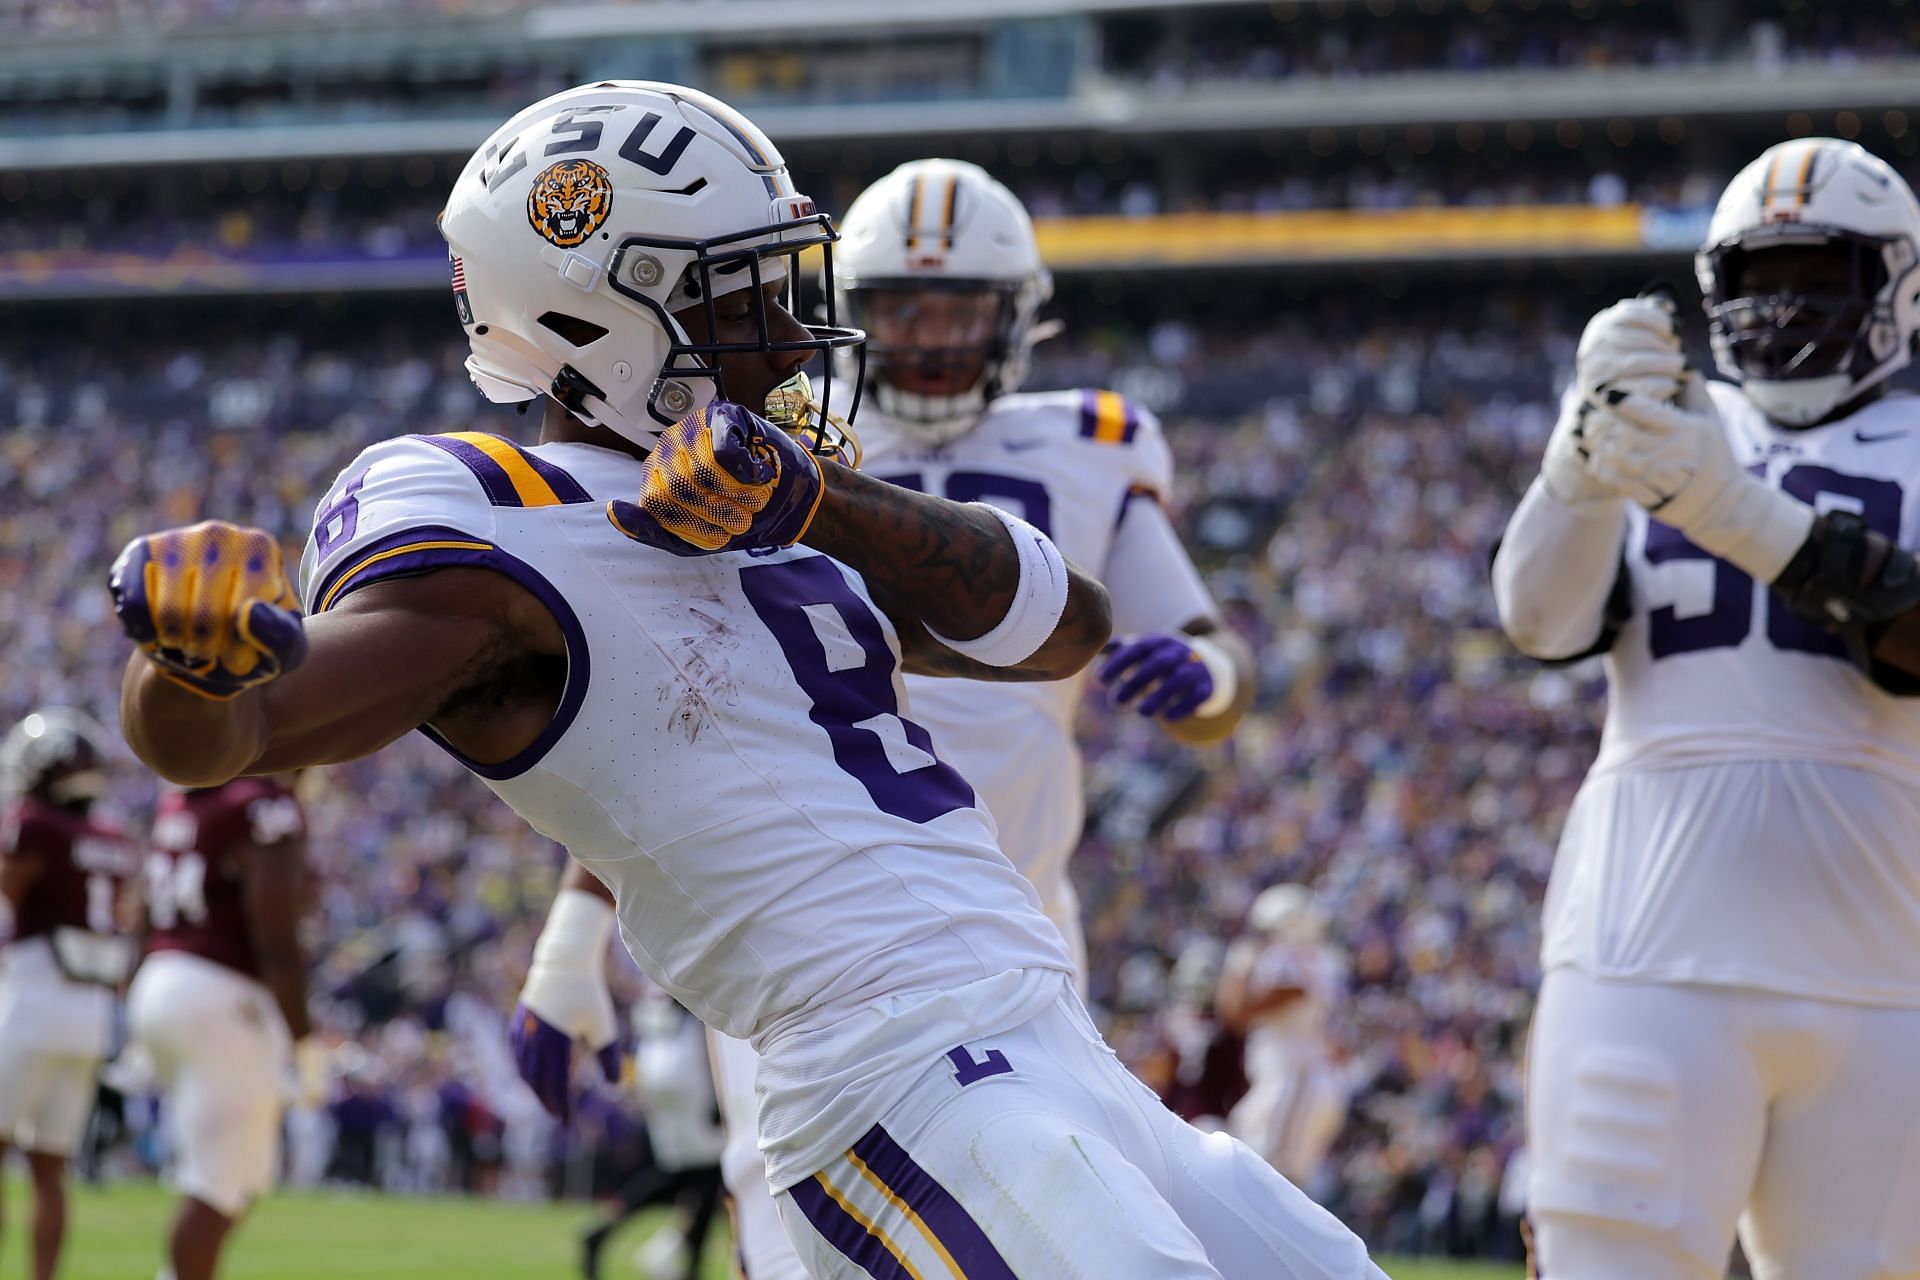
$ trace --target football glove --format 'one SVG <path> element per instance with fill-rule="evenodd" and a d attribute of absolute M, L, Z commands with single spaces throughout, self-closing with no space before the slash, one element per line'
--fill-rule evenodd
<path fill-rule="evenodd" d="M 604 974 L 604 958 L 613 923 L 613 907 L 588 892 L 570 887 L 557 894 L 535 948 L 526 980 L 507 1032 L 516 1068 L 548 1112 L 565 1122 L 572 1116 L 574 1045 L 581 1040 L 596 1054 L 602 1074 L 610 1084 L 621 1079 L 622 1063 L 617 1016 Z"/>
<path fill-rule="evenodd" d="M 571 1121 L 573 1110 L 574 1037 L 561 1030 L 522 1003 L 515 1008 L 509 1028 L 509 1046 L 519 1075 L 530 1087 L 546 1111 L 564 1124 Z M 593 1051 L 605 1081 L 616 1084 L 622 1077 L 624 1057 L 617 1039 Z"/>
<path fill-rule="evenodd" d="M 1108 687 L 1114 704 L 1125 707 L 1138 701 L 1134 708 L 1140 715 L 1178 721 L 1193 715 L 1215 692 L 1215 680 L 1212 671 L 1187 637 L 1157 632 L 1110 643 L 1107 658 L 1096 676 L 1101 684 Z"/>
<path fill-rule="evenodd" d="M 1583 435 L 1590 474 L 1712 554 L 1768 584 L 1778 578 L 1812 530 L 1814 509 L 1762 481 L 1738 464 L 1717 412 L 1699 375 L 1689 374 L 1679 404 L 1669 404 L 1617 388 L 1603 391 L 1603 406 L 1588 415 Z"/>
<path fill-rule="evenodd" d="M 1678 396 L 1686 362 L 1675 327 L 1673 303 L 1665 297 L 1642 297 L 1621 301 L 1595 315 L 1585 328 L 1577 350 L 1574 384 L 1565 398 L 1541 466 L 1542 478 L 1554 497 L 1568 506 L 1614 499 L 1617 495 L 1585 467 L 1584 424 L 1609 390 L 1620 390 L 1668 401 Z"/>
<path fill-rule="evenodd" d="M 121 626 L 165 678 L 204 697 L 223 701 L 296 669 L 307 655 L 307 641 L 298 604 L 286 575 L 278 542 L 265 531 L 209 520 L 200 524 L 138 537 L 125 546 L 110 572 L 109 587 Z"/>
<path fill-rule="evenodd" d="M 804 534 L 819 504 L 824 486 L 818 461 L 799 440 L 735 403 L 717 402 L 664 430 L 645 462 L 639 503 L 616 500 L 607 503 L 608 518 L 627 538 L 689 557 L 728 551 L 780 548 L 793 544 Z"/>

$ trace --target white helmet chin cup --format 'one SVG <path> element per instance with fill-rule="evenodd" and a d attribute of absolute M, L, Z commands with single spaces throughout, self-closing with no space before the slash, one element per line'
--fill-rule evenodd
<path fill-rule="evenodd" d="M 904 164 L 869 187 L 856 199 L 842 221 L 835 290 L 839 295 L 839 313 L 859 325 L 861 290 L 982 287 L 1000 291 L 1006 299 L 991 347 L 983 351 L 984 369 L 975 385 L 953 394 L 920 394 L 890 385 L 886 377 L 886 348 L 869 345 L 869 397 L 907 435 L 928 444 L 946 443 L 970 430 L 993 399 L 1018 389 L 1028 370 L 1037 314 L 1052 294 L 1052 280 L 1041 259 L 1031 219 L 1017 196 L 975 164 L 949 159 L 926 159 Z M 837 357 L 845 377 L 852 369 L 850 356 Z"/>
<path fill-rule="evenodd" d="M 819 245 L 831 268 L 832 223 L 793 187 L 783 158 L 762 132 L 736 110 L 697 90 L 658 82 L 606 81 L 570 89 L 518 112 L 473 155 L 457 180 L 439 224 L 451 251 L 456 309 L 470 342 L 469 373 L 488 400 L 511 404 L 549 395 L 583 421 L 649 447 L 663 427 L 714 400 L 723 390 L 716 358 L 725 351 L 809 349 L 824 352 L 859 344 L 857 331 L 811 326 L 807 341 L 774 342 L 765 301 L 756 300 L 760 340 L 730 347 L 692 343 L 672 313 L 740 289 L 798 281 L 785 259 Z"/>
<path fill-rule="evenodd" d="M 1855 143 L 1829 138 L 1804 138 L 1773 146 L 1737 174 L 1720 198 L 1696 262 L 1718 371 L 1739 384 L 1767 417 L 1790 428 L 1814 425 L 1909 363 L 1920 322 L 1920 202 L 1896 170 Z M 1841 308 L 1821 307 L 1836 300 L 1792 294 L 1740 297 L 1728 264 L 1738 255 L 1778 247 L 1842 244 L 1855 250 L 1857 288 Z"/>
<path fill-rule="evenodd" d="M 1805 427 L 1819 422 L 1863 389 L 1844 373 L 1792 381 L 1765 380 L 1750 377 L 1741 382 L 1743 390 L 1755 406 L 1776 423 L 1790 427 Z"/>

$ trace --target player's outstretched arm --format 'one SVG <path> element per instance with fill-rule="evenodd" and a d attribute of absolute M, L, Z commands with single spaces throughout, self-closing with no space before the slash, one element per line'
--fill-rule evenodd
<path fill-rule="evenodd" d="M 908 672 L 1000 681 L 1057 680 L 1076 674 L 1097 654 L 1112 632 L 1112 609 L 1104 587 L 1064 559 L 1038 531 L 981 503 L 957 503 L 889 484 L 828 462 L 826 492 L 803 542 L 860 571 L 876 602 L 897 626 Z M 1038 646 L 1005 662 L 1006 648 L 993 652 L 994 643 L 1024 628 Z M 1040 580 L 1049 573 L 1064 577 L 1064 605 L 1044 593 L 1060 585 Z"/>
<path fill-rule="evenodd" d="M 264 531 L 209 524 L 136 538 L 117 561 L 111 585 L 120 623 L 138 646 L 123 675 L 121 717 L 125 739 L 144 762 L 170 781 L 187 786 L 214 786 L 238 776 L 344 761 L 372 753 L 425 722 L 499 663 L 530 651 L 565 652 L 557 626 L 536 599 L 505 577 L 482 569 L 456 568 L 375 583 L 351 595 L 322 617 L 303 620 L 295 610 L 275 542 Z"/>
<path fill-rule="evenodd" d="M 992 680 L 1055 680 L 1076 674 L 1096 655 L 1111 631 L 1111 607 L 1103 586 L 1065 562 L 1050 540 L 1032 526 L 985 504 L 962 504 L 896 487 L 814 456 L 792 436 L 735 403 L 719 402 L 664 431 L 646 460 L 638 502 L 611 501 L 606 515 L 626 537 L 682 556 L 760 550 L 805 543 L 855 569 L 895 626 L 910 672 Z"/>

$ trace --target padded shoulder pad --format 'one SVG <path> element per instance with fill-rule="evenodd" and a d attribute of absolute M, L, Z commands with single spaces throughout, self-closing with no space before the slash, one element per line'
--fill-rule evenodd
<path fill-rule="evenodd" d="M 497 507 L 480 466 L 444 444 L 456 437 L 404 437 L 368 447 L 342 472 L 319 505 L 301 563 L 301 595 L 308 613 L 324 612 L 350 588 L 396 572 L 428 567 L 420 557 L 438 555 L 441 564 L 454 552 L 493 549 Z"/>
<path fill-rule="evenodd" d="M 1100 445 L 1120 446 L 1125 458 L 1124 466 L 1132 486 L 1163 496 L 1172 481 L 1172 459 L 1158 420 L 1148 409 L 1116 392 L 1090 389 L 1079 392 L 1078 433 L 1081 438 Z"/>

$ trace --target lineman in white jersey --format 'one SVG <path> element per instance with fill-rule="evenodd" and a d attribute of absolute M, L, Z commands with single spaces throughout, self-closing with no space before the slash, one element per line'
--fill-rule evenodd
<path fill-rule="evenodd" d="M 1849 142 L 1812 138 L 1775 146 L 1737 176 L 1719 202 L 1698 264 L 1718 366 L 1734 382 L 1705 385 L 1685 367 L 1669 306 L 1643 298 L 1598 314 L 1580 342 L 1577 376 L 1541 470 L 1509 526 L 1493 572 L 1503 625 L 1522 650 L 1549 659 L 1604 652 L 1611 693 L 1600 753 L 1570 813 L 1547 897 L 1541 993 L 1529 1066 L 1530 1217 L 1544 1280 L 1704 1280 L 1722 1275 L 1736 1227 L 1761 1280 L 1891 1280 L 1920 1270 L 1920 854 L 1920 691 L 1914 547 L 1920 544 L 1920 402 L 1884 393 L 1884 378 L 1907 363 L 1920 322 L 1920 203 L 1890 167 Z"/>
<path fill-rule="evenodd" d="M 835 265 L 841 315 L 867 332 L 870 387 L 859 425 L 866 473 L 910 489 L 1003 508 L 1044 530 L 1075 564 L 1100 568 L 1123 644 L 1100 665 L 1100 676 L 1123 702 L 1158 718 L 1169 732 L 1189 742 L 1214 742 L 1231 732 L 1252 696 L 1251 660 L 1237 638 L 1218 630 L 1214 606 L 1160 503 L 1171 481 L 1171 454 L 1151 413 L 1106 390 L 1017 395 L 1050 281 L 1028 215 L 1014 194 L 974 164 L 938 159 L 911 162 L 873 184 L 847 211 Z M 1002 850 L 1037 889 L 1042 909 L 1061 931 L 1084 984 L 1084 938 L 1066 865 L 1084 821 L 1081 763 L 1071 724 L 1085 680 L 989 685 L 912 675 L 906 683 L 914 719 L 928 728 L 941 755 L 975 787 L 995 821 Z M 784 1280 L 805 1275 L 779 1224 L 756 1142 L 753 1051 L 742 1041 L 719 1038 L 713 1051 L 729 1138 L 725 1166 L 745 1272 L 756 1280 Z M 572 1028 L 595 1045 L 613 1026 L 596 955 L 571 975 L 584 988 L 573 1001 L 557 994 L 567 975 L 555 960 L 569 931 L 565 909 L 543 935 L 523 1003 L 530 1009 L 609 1010 Z"/>
<path fill-rule="evenodd" d="M 599 82 L 518 113 L 467 164 L 442 215 L 475 382 L 495 401 L 549 400 L 538 448 L 476 433 L 388 440 L 350 464 L 319 507 L 302 574 L 309 621 L 296 614 L 269 535 L 215 522 L 134 539 L 111 579 L 120 624 L 138 643 L 122 688 L 127 739 L 162 775 L 187 784 L 358 757 L 420 726 L 607 885 L 627 949 L 657 983 L 714 1029 L 755 1040 L 762 1144 L 785 1224 L 820 1277 L 901 1274 L 1378 1277 L 1358 1240 L 1240 1149 L 1216 1147 L 1144 1096 L 1086 1023 L 1061 940 L 994 843 L 990 819 L 902 705 L 902 666 L 978 677 L 1060 679 L 1086 663 L 1110 629 L 1104 594 L 1025 521 L 862 478 L 753 413 L 812 355 L 861 340 L 857 331 L 800 326 L 787 304 L 802 251 L 831 252 L 832 224 L 793 189 L 778 151 L 749 120 L 697 90 L 645 82 Z"/>

